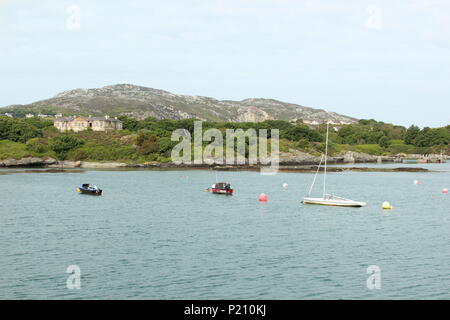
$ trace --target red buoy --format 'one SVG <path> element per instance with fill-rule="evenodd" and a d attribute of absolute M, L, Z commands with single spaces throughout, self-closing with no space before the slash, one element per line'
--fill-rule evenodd
<path fill-rule="evenodd" d="M 441 193 L 448 194 L 448 192 L 449 192 L 447 188 L 445 188 L 441 191 L 443 192 Z"/>
<path fill-rule="evenodd" d="M 266 194 L 263 193 L 259 195 L 259 201 L 262 202 L 267 202 L 268 200 L 268 198 Z"/>

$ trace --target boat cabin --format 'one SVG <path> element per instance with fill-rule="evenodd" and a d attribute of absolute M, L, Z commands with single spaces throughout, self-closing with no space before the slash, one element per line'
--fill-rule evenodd
<path fill-rule="evenodd" d="M 228 183 L 223 182 L 219 182 L 212 185 L 212 192 L 218 194 L 223 194 L 232 195 L 234 190 L 232 189 L 230 184 Z"/>

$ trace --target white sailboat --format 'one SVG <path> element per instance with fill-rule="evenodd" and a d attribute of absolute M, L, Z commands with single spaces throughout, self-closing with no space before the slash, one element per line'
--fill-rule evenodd
<path fill-rule="evenodd" d="M 327 122 L 326 142 L 325 153 L 322 157 L 314 177 L 314 179 L 307 196 L 303 198 L 302 203 L 305 204 L 326 205 L 330 206 L 353 207 L 362 207 L 366 205 L 366 202 L 356 201 L 332 195 L 326 193 L 326 184 L 327 162 L 328 143 L 329 127 L 329 123 Z M 323 189 L 323 193 L 322 197 L 315 198 L 310 196 L 312 190 L 314 185 L 320 168 L 322 163 L 323 159 L 325 159 L 324 164 L 324 174 Z"/>

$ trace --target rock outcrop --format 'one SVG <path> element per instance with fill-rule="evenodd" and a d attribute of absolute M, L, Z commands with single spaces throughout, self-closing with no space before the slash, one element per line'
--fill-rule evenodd
<path fill-rule="evenodd" d="M 47 167 L 56 164 L 58 161 L 52 158 L 27 157 L 18 160 L 16 159 L 12 159 L 0 160 L 0 167 Z"/>
<path fill-rule="evenodd" d="M 280 165 L 309 165 L 318 164 L 320 161 L 321 157 L 316 157 L 310 154 L 296 150 L 290 149 L 289 152 L 280 152 Z"/>
<path fill-rule="evenodd" d="M 101 115 L 108 114 L 112 116 L 124 115 L 138 119 L 143 119 L 149 117 L 154 117 L 158 119 L 177 119 L 196 118 L 202 120 L 239 122 L 244 121 L 257 122 L 270 119 L 283 120 L 290 120 L 299 119 L 322 122 L 330 120 L 336 122 L 353 123 L 358 120 L 350 117 L 327 111 L 271 99 L 247 99 L 239 101 L 225 100 L 218 100 L 210 97 L 198 96 L 180 95 L 161 90 L 127 84 L 119 84 L 100 88 L 88 89 L 77 89 L 63 92 L 52 98 L 35 102 L 27 105 L 14 105 L 3 108 L 4 112 L 11 112 L 15 110 L 30 112 L 44 113 L 49 110 L 58 113 L 62 112 L 66 115 Z"/>
<path fill-rule="evenodd" d="M 345 163 L 359 163 L 374 162 L 378 162 L 379 157 L 371 155 L 364 153 L 349 151 L 348 151 L 340 156 L 342 156 L 342 162 Z"/>
<path fill-rule="evenodd" d="M 0 160 L 0 167 L 37 167 L 60 168 L 102 168 L 106 169 L 111 168 L 138 167 L 154 167 L 165 166 L 176 167 L 178 166 L 172 163 L 168 164 L 164 164 L 156 162 L 150 162 L 142 164 L 133 164 L 117 162 L 102 162 L 80 161 L 60 161 L 50 158 L 27 157 L 19 160 L 13 159 Z M 297 150 L 289 149 L 289 152 L 279 152 L 280 166 L 292 166 L 318 165 L 321 160 L 321 156 L 316 156 Z M 349 152 L 333 157 L 328 157 L 328 164 L 355 163 L 359 163 L 376 162 L 379 157 L 357 152 Z M 209 163 L 204 163 L 199 165 L 180 165 L 179 167 L 208 167 Z M 212 157 L 210 165 L 214 166 L 218 161 Z M 239 165 L 233 165 L 230 167 L 239 167 Z M 225 166 L 225 161 L 223 161 Z"/>

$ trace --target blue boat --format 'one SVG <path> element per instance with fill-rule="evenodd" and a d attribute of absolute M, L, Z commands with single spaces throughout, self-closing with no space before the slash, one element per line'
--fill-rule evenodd
<path fill-rule="evenodd" d="M 97 187 L 97 186 L 89 184 L 82 184 L 82 186 L 78 188 L 77 187 L 77 192 L 81 193 L 82 194 L 86 194 L 99 196 L 102 195 L 102 190 Z"/>

